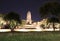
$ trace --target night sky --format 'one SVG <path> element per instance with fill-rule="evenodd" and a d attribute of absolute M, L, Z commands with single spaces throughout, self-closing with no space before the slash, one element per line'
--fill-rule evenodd
<path fill-rule="evenodd" d="M 41 6 L 45 3 L 51 1 L 52 1 L 52 0 L 0 0 L 0 13 L 7 13 L 12 11 L 16 12 L 21 15 L 21 19 L 26 19 L 26 13 L 29 11 L 31 11 L 32 17 L 32 19 L 37 21 L 41 19 L 39 14 L 39 10 L 40 6 Z M 55 1 L 57 0 L 53 0 L 54 1 Z M 60 0 L 58 0 L 58 1 L 59 1 Z"/>

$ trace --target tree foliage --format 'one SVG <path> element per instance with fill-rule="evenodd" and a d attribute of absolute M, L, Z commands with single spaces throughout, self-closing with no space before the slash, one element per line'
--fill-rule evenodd
<path fill-rule="evenodd" d="M 59 22 L 58 18 L 60 18 L 60 3 L 56 2 L 50 2 L 46 3 L 42 6 L 40 8 L 40 12 L 41 18 L 49 18 L 47 21 L 48 22 L 53 23 L 53 28 L 55 31 L 54 23 Z M 50 18 L 51 16 L 53 18 Z M 54 17 L 55 17 L 55 18 L 54 19 Z"/>
<path fill-rule="evenodd" d="M 57 2 L 47 2 L 49 3 L 45 3 L 42 7 L 41 5 L 40 10 L 41 17 L 53 16 L 57 16 L 57 18 L 60 14 L 59 15 L 60 11 L 60 4 Z"/>
<path fill-rule="evenodd" d="M 55 32 L 55 27 L 56 29 L 55 24 L 56 23 L 60 23 L 59 19 L 55 17 L 50 17 L 52 18 L 48 18 L 47 22 L 50 23 L 48 22 L 52 23 L 52 25 Z"/>
<path fill-rule="evenodd" d="M 21 20 L 19 14 L 18 14 L 14 12 L 11 12 L 7 14 L 4 18 L 4 20 L 8 20 L 9 21 L 14 20 L 19 23 L 21 23 Z"/>
<path fill-rule="evenodd" d="M 4 16 L 4 20 L 7 21 L 7 25 L 9 20 L 9 22 L 10 28 L 13 29 L 16 27 L 14 26 L 18 26 L 16 25 L 21 24 L 21 19 L 19 18 L 21 18 L 18 13 L 14 12 L 10 12 Z M 12 29 L 12 31 L 13 31 L 13 30 Z"/>

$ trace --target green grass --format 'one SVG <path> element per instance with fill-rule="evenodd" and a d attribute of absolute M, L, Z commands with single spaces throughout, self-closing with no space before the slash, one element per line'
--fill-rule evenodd
<path fill-rule="evenodd" d="M 19 33 L 15 32 L 10 33 L 12 32 L 8 33 L 0 33 L 0 41 L 60 41 L 60 32 L 24 32 L 26 33 L 23 32 L 19 32 L 21 33 L 17 32 Z"/>

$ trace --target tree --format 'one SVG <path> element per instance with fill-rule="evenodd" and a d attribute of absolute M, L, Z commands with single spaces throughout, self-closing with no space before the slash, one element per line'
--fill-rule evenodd
<path fill-rule="evenodd" d="M 11 26 L 13 26 L 14 25 L 14 26 L 18 24 L 21 24 L 21 20 L 19 14 L 18 14 L 14 12 L 10 12 L 7 14 L 6 15 L 4 18 L 5 21 L 6 19 L 7 23 L 9 21 Z M 16 23 L 16 24 L 15 25 L 15 23 Z M 15 27 L 13 27 L 13 28 L 14 28 Z"/>
<path fill-rule="evenodd" d="M 51 17 L 56 17 L 60 18 L 60 13 L 59 15 L 60 11 L 60 4 L 57 2 L 49 2 L 47 3 L 46 3 L 42 6 L 41 6 L 39 10 L 40 12 L 41 18 L 47 18 L 47 19 Z M 54 24 L 56 22 L 52 20 L 54 19 L 50 20 L 54 23 L 53 24 L 54 26 Z M 55 27 L 53 26 L 53 28 Z"/>
<path fill-rule="evenodd" d="M 42 6 L 41 6 L 39 10 L 41 15 L 41 18 L 45 18 L 53 16 L 57 16 L 58 18 L 60 11 L 60 4 L 57 2 L 50 2 L 46 3 Z"/>
<path fill-rule="evenodd" d="M 59 19 L 55 17 L 50 17 L 52 18 L 48 18 L 47 22 L 53 23 L 52 24 L 54 30 L 55 32 L 55 27 L 56 29 L 55 24 L 56 23 L 60 23 Z"/>

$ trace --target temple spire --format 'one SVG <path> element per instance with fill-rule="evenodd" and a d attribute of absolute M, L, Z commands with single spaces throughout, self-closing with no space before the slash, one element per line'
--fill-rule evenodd
<path fill-rule="evenodd" d="M 31 13 L 29 10 L 27 13 L 27 18 L 26 23 L 28 24 L 32 24 Z"/>

